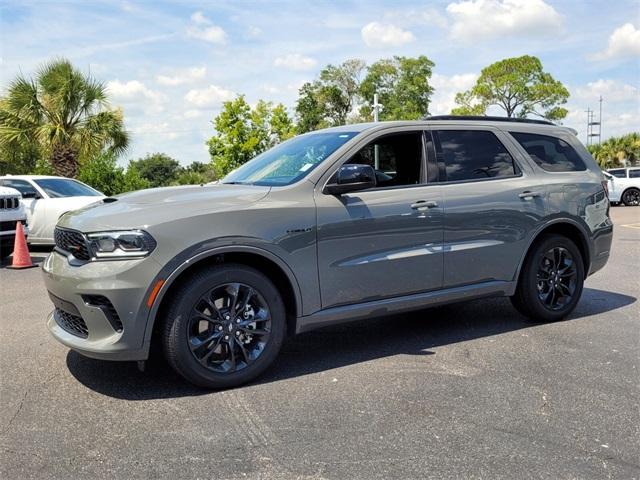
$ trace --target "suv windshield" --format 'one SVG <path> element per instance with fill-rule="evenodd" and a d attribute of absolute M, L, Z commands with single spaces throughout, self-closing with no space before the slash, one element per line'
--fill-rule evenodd
<path fill-rule="evenodd" d="M 55 198 L 79 196 L 100 196 L 101 193 L 77 181 L 69 179 L 53 178 L 49 179 L 40 179 L 34 180 L 36 184 L 46 192 L 50 197 Z"/>
<path fill-rule="evenodd" d="M 280 144 L 261 154 L 229 174 L 221 182 L 225 184 L 247 184 L 267 186 L 282 186 L 291 184 L 303 178 L 319 164 L 346 142 L 355 136 L 359 132 L 332 132 L 330 133 L 315 133 L 299 136 Z"/>

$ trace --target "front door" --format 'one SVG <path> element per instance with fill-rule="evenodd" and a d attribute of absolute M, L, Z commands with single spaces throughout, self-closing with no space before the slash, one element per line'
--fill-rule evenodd
<path fill-rule="evenodd" d="M 413 131 L 385 135 L 374 140 L 344 163 L 369 164 L 375 168 L 378 182 L 377 188 L 337 196 L 322 193 L 322 185 L 316 190 L 318 266 L 323 308 L 369 301 L 440 289 L 442 285 L 443 273 L 442 242 L 443 220 L 441 186 L 426 183 L 425 145 L 422 132 Z"/>

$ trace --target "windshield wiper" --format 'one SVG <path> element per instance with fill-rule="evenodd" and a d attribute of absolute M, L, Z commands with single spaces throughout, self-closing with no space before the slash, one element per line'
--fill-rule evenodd
<path fill-rule="evenodd" d="M 247 185 L 250 183 L 238 181 L 230 181 L 228 182 L 222 182 L 222 184 L 235 185 Z"/>

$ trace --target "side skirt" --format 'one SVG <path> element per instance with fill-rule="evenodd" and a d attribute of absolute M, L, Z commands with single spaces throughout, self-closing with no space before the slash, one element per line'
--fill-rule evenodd
<path fill-rule="evenodd" d="M 493 296 L 510 296 L 514 294 L 517 282 L 497 281 L 487 281 L 482 283 L 416 294 L 349 305 L 328 308 L 306 316 L 298 317 L 296 324 L 296 334 L 327 326 L 369 318 L 378 317 L 421 309 L 428 307 Z"/>

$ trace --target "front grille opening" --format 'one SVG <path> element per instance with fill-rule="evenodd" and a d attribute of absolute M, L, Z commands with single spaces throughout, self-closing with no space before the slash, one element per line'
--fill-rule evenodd
<path fill-rule="evenodd" d="M 8 198 L 0 198 L 0 208 L 1 210 L 8 209 L 16 209 L 19 207 L 20 203 L 20 199 L 17 197 L 12 197 Z"/>
<path fill-rule="evenodd" d="M 91 257 L 86 240 L 83 235 L 79 232 L 59 228 L 55 228 L 54 233 L 54 239 L 57 248 L 72 255 L 79 260 L 85 261 L 89 261 Z"/>
<path fill-rule="evenodd" d="M 83 295 L 82 297 L 86 305 L 96 307 L 101 309 L 114 330 L 120 334 L 123 330 L 123 325 L 115 308 L 108 298 L 100 295 Z"/>
<path fill-rule="evenodd" d="M 88 329 L 86 324 L 82 317 L 70 314 L 58 308 L 56 308 L 54 312 L 54 317 L 57 324 L 64 330 L 73 335 L 86 339 L 88 336 Z"/>

